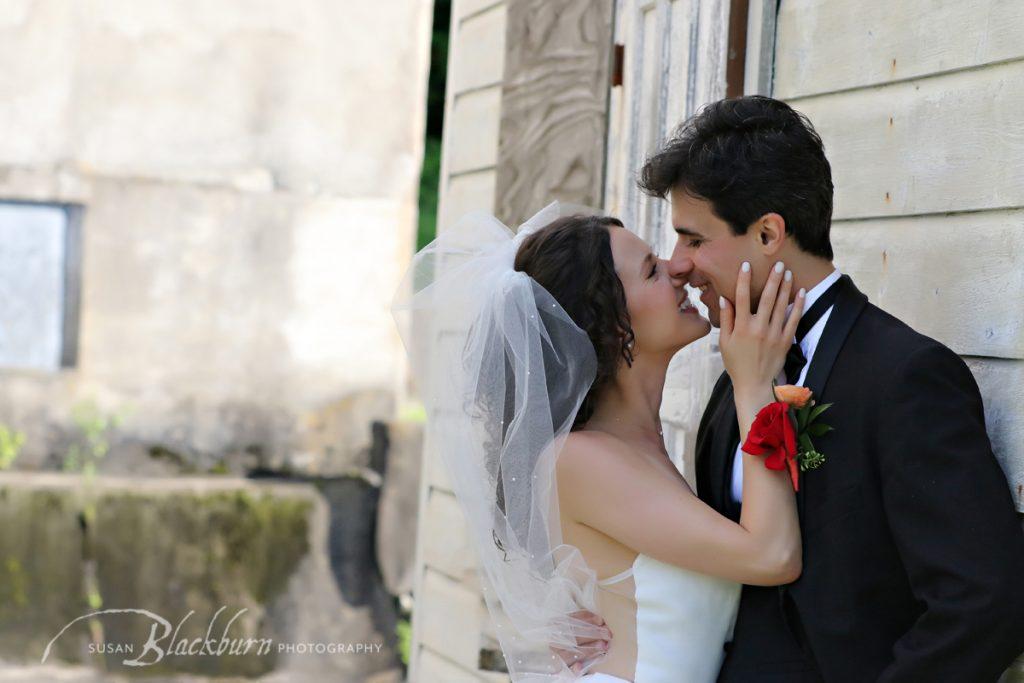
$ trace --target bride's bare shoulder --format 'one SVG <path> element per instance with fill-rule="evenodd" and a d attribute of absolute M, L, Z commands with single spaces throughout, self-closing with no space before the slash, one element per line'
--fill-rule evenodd
<path fill-rule="evenodd" d="M 580 475 L 605 473 L 629 466 L 629 447 L 624 441 L 610 434 L 594 430 L 578 430 L 569 434 L 558 458 L 558 468 L 560 472 L 569 472 Z"/>
<path fill-rule="evenodd" d="M 670 492 L 673 496 L 678 494 L 678 484 L 669 482 L 664 473 L 633 445 L 613 435 L 596 430 L 580 430 L 569 434 L 556 463 L 557 484 L 562 512 L 576 521 L 593 526 L 603 513 L 601 508 L 608 506 L 630 505 L 659 496 L 663 492 Z"/>

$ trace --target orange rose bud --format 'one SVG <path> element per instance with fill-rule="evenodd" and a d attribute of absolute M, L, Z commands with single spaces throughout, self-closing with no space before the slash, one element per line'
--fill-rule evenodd
<path fill-rule="evenodd" d="M 805 387 L 800 387 L 792 385 L 782 385 L 775 388 L 775 394 L 778 400 L 798 409 L 806 406 L 811 399 L 812 395 L 812 391 Z"/>

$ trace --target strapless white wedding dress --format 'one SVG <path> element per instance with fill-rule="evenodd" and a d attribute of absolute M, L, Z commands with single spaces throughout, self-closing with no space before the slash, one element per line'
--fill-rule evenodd
<path fill-rule="evenodd" d="M 724 645 L 731 640 L 739 603 L 741 584 L 695 572 L 661 562 L 639 553 L 630 569 L 598 582 L 598 586 L 609 586 L 633 576 L 635 588 L 637 655 L 634 683 L 715 683 L 725 654 Z M 622 683 L 625 679 L 603 673 L 591 673 L 580 678 L 587 683 Z"/>

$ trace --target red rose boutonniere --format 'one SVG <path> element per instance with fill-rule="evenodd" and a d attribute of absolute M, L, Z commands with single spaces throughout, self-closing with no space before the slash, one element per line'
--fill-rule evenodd
<path fill-rule="evenodd" d="M 777 401 L 767 405 L 759 411 L 741 450 L 753 455 L 765 457 L 765 467 L 774 470 L 788 470 L 795 490 L 799 488 L 798 472 L 819 468 L 824 462 L 826 457 L 815 449 L 811 437 L 818 437 L 832 431 L 832 427 L 815 421 L 833 404 L 815 405 L 810 389 L 790 385 L 776 386 L 773 381 L 773 388 Z"/>

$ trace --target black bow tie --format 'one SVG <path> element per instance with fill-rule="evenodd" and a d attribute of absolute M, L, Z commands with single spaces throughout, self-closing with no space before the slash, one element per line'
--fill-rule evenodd
<path fill-rule="evenodd" d="M 799 375 L 806 363 L 806 359 L 799 344 L 794 342 L 791 346 L 786 356 L 784 367 L 785 381 L 789 384 L 795 384 L 799 378 Z"/>
<path fill-rule="evenodd" d="M 803 368 L 807 362 L 799 343 L 804 339 L 810 330 L 835 303 L 841 288 L 842 278 L 831 285 L 814 303 L 809 309 L 805 311 L 798 325 L 796 336 L 796 343 L 792 344 L 784 364 L 784 371 L 787 383 L 792 384 L 796 383 Z"/>

